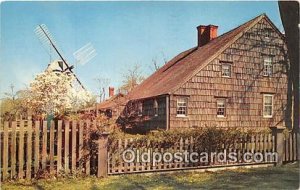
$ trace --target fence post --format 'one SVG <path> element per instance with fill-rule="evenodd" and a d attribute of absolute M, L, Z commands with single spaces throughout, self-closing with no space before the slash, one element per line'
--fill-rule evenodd
<path fill-rule="evenodd" d="M 272 131 L 272 135 L 274 136 L 275 140 L 274 144 L 275 148 L 275 152 L 277 152 L 278 156 L 277 162 L 276 165 L 282 165 L 284 156 L 285 156 L 284 147 L 285 145 L 284 140 L 284 136 L 283 132 L 285 128 L 286 127 L 270 127 L 270 128 Z"/>
<path fill-rule="evenodd" d="M 300 158 L 300 153 L 299 149 L 300 145 L 300 132 L 298 131 L 294 132 L 296 133 L 295 137 L 297 138 L 295 138 L 296 144 L 295 142 L 296 148 L 295 146 L 296 156 L 296 160 L 298 160 L 299 162 Z"/>
<path fill-rule="evenodd" d="M 98 164 L 97 177 L 106 177 L 108 173 L 108 137 L 109 133 L 108 132 L 104 132 L 100 137 L 100 139 L 98 141 Z"/>

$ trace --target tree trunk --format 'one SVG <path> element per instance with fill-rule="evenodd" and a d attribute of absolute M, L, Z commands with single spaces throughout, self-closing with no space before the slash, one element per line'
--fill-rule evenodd
<path fill-rule="evenodd" d="M 292 94 L 292 101 L 287 100 L 293 104 L 286 107 L 293 107 L 292 122 L 293 120 L 293 130 L 300 132 L 299 131 L 299 75 L 299 3 L 296 1 L 278 1 L 281 18 L 285 32 L 286 39 L 288 51 L 288 54 L 290 62 L 290 76 L 287 77 L 291 80 L 292 84 L 292 92 L 287 92 Z"/>

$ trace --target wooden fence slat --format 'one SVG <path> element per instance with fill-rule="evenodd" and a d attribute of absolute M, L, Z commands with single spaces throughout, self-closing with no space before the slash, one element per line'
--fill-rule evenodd
<path fill-rule="evenodd" d="M 43 123 L 42 130 L 43 128 L 42 135 L 42 169 L 46 169 L 47 163 L 47 121 L 43 121 Z"/>
<path fill-rule="evenodd" d="M 64 141 L 65 139 L 64 152 L 64 168 L 66 173 L 69 173 L 69 123 L 70 125 L 69 121 L 66 121 L 65 124 L 65 131 L 64 129 L 65 134 L 65 138 Z"/>
<path fill-rule="evenodd" d="M 275 142 L 275 136 L 273 135 L 271 135 L 272 145 L 272 152 L 275 152 L 275 150 L 278 151 L 274 148 L 276 147 Z"/>
<path fill-rule="evenodd" d="M 76 133 L 77 127 L 77 123 L 76 121 L 72 121 L 72 138 L 71 153 L 72 151 L 71 156 L 71 168 L 73 173 L 76 169 L 76 142 L 77 136 L 76 138 L 77 131 Z"/>
<path fill-rule="evenodd" d="M 272 152 L 273 147 L 272 144 L 272 134 L 268 134 L 268 152 Z"/>
<path fill-rule="evenodd" d="M 84 128 L 83 123 L 84 122 L 80 121 L 79 126 L 79 143 L 78 152 L 78 156 L 79 168 L 82 169 L 83 165 L 82 166 L 83 161 L 82 163 L 83 149 L 83 126 Z"/>
<path fill-rule="evenodd" d="M 267 146 L 268 148 L 268 134 L 264 134 L 264 138 L 263 147 L 263 152 L 266 153 L 268 149 Z"/>
<path fill-rule="evenodd" d="M 11 156 L 11 178 L 15 178 L 16 176 L 16 150 L 17 152 L 16 147 L 17 149 L 16 144 L 16 139 L 17 135 L 16 130 L 16 123 L 14 120 L 12 123 L 12 141 Z"/>
<path fill-rule="evenodd" d="M 89 136 L 90 124 L 91 124 L 89 120 L 87 120 L 86 123 L 86 129 L 85 133 L 86 137 L 86 149 L 88 150 L 85 150 L 85 171 L 86 175 L 90 175 L 90 160 L 91 156 L 90 158 L 89 145 L 90 147 Z"/>
<path fill-rule="evenodd" d="M 148 171 L 151 170 L 151 163 L 148 163 L 147 161 L 147 169 Z M 149 139 L 147 141 L 147 149 L 151 148 L 150 147 L 150 145 L 151 143 Z"/>
<path fill-rule="evenodd" d="M 19 163 L 18 164 L 18 175 L 19 179 L 22 179 L 24 176 L 24 121 L 22 121 L 20 122 L 19 135 L 19 144 L 18 159 Z"/>
<path fill-rule="evenodd" d="M 121 173 L 122 169 L 122 163 L 120 162 L 122 162 L 120 153 L 118 151 L 118 160 L 120 161 L 118 167 L 118 173 Z M 122 149 L 122 140 L 120 139 L 118 139 L 118 150 L 121 151 Z"/>
<path fill-rule="evenodd" d="M 124 142 L 124 150 L 128 149 L 127 148 L 128 143 L 128 139 L 125 139 Z M 129 164 L 125 162 L 124 161 L 125 166 L 124 164 L 124 172 L 127 172 L 128 170 L 128 166 Z"/>
<path fill-rule="evenodd" d="M 31 169 L 32 163 L 32 122 L 33 121 L 29 120 L 27 126 L 27 143 L 26 160 L 26 178 L 27 180 L 31 179 L 31 171 L 32 167 Z"/>
<path fill-rule="evenodd" d="M 62 168 L 62 120 L 60 120 L 58 121 L 57 134 L 57 173 L 59 173 Z"/>
<path fill-rule="evenodd" d="M 243 162 L 243 156 L 247 151 L 247 138 L 248 138 L 247 134 L 243 136 L 243 149 L 242 154 L 240 158 L 240 161 Z"/>
<path fill-rule="evenodd" d="M 50 174 L 53 174 L 54 172 L 54 138 L 55 134 L 54 132 L 55 128 L 55 124 L 53 120 L 52 120 L 50 124 L 51 124 L 50 127 L 50 145 L 49 143 L 50 147 Z"/>
<path fill-rule="evenodd" d="M 293 153 L 294 155 L 293 150 L 293 136 L 292 131 L 290 134 L 289 132 L 289 136 L 290 150 L 290 156 L 289 161 L 293 161 L 293 155 L 294 157 Z"/>
<path fill-rule="evenodd" d="M 297 151 L 296 144 L 297 140 L 296 142 L 297 138 L 296 140 L 297 137 L 295 132 L 291 133 L 293 134 L 293 154 L 294 152 L 293 156 L 293 160 L 296 161 L 297 159 Z"/>
<path fill-rule="evenodd" d="M 130 172 L 134 171 L 134 162 L 130 162 L 129 165 L 129 170 Z M 133 138 L 130 138 L 129 142 L 132 144 L 133 142 Z M 133 147 L 135 147 L 134 145 Z"/>
<path fill-rule="evenodd" d="M 185 144 L 185 151 L 190 151 L 188 150 L 189 146 L 189 140 L 187 137 L 184 142 Z M 189 163 L 188 162 L 184 162 L 184 166 L 187 167 Z"/>
<path fill-rule="evenodd" d="M 2 158 L 3 162 L 3 173 L 2 171 L 3 180 L 6 180 L 8 177 L 8 158 L 9 154 L 8 145 L 8 137 L 9 139 L 8 127 L 9 123 L 7 122 L 5 122 L 4 125 L 3 142 L 3 155 L 2 153 L 3 159 Z"/>
<path fill-rule="evenodd" d="M 37 121 L 35 123 L 35 133 L 34 150 L 34 171 L 36 175 L 38 171 L 39 170 L 40 148 L 39 149 L 40 145 L 40 123 L 41 122 Z"/>
<path fill-rule="evenodd" d="M 183 147 L 183 139 L 181 136 L 179 143 L 179 152 L 184 152 Z M 180 162 L 179 165 L 180 169 L 183 165 L 183 162 Z"/>

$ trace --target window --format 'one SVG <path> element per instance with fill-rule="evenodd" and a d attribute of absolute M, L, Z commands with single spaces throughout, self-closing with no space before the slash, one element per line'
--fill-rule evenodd
<path fill-rule="evenodd" d="M 264 62 L 263 75 L 266 76 L 271 76 L 273 72 L 272 61 L 272 60 L 269 56 L 268 58 L 264 58 Z"/>
<path fill-rule="evenodd" d="M 222 64 L 222 77 L 231 77 L 231 64 Z"/>
<path fill-rule="evenodd" d="M 187 116 L 187 98 L 179 98 L 177 101 L 177 116 Z"/>
<path fill-rule="evenodd" d="M 158 116 L 158 103 L 156 99 L 155 98 L 153 105 L 154 112 L 154 116 Z"/>
<path fill-rule="evenodd" d="M 273 95 L 268 94 L 264 94 L 263 97 L 263 117 L 268 118 L 272 118 L 273 112 Z"/>
<path fill-rule="evenodd" d="M 225 113 L 226 111 L 225 108 L 226 110 L 225 105 L 225 99 L 218 99 L 217 102 L 217 117 L 225 117 Z"/>
<path fill-rule="evenodd" d="M 269 28 L 265 29 L 265 38 L 268 42 L 269 41 L 271 36 L 271 31 L 272 33 L 271 29 L 267 29 Z"/>
<path fill-rule="evenodd" d="M 143 112 L 143 106 L 142 102 L 139 102 L 138 105 L 138 116 L 142 116 Z"/>

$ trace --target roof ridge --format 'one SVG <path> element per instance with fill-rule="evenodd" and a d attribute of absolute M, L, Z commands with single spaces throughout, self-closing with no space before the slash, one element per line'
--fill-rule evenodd
<path fill-rule="evenodd" d="M 220 54 L 233 43 L 237 40 L 247 31 L 263 18 L 267 15 L 262 14 L 234 28 L 214 39 L 205 45 L 200 47 L 194 47 L 180 53 L 159 69 L 151 75 L 140 84 L 136 87 L 127 95 L 130 100 L 138 99 L 142 99 L 150 97 L 174 93 L 175 91 L 187 82 L 190 78 L 196 74 Z"/>
<path fill-rule="evenodd" d="M 228 35 L 242 27 L 245 26 L 248 26 L 244 29 L 237 34 L 236 33 L 235 37 L 224 45 L 223 46 L 221 49 L 213 54 L 207 59 L 206 60 L 205 64 L 202 64 L 200 69 L 196 69 L 198 70 L 192 73 L 194 74 L 190 75 L 187 75 L 187 76 L 183 83 L 178 83 L 180 84 L 175 85 L 175 87 L 171 89 L 170 90 L 168 93 L 171 93 L 177 90 L 178 88 L 178 86 L 182 86 L 184 84 L 193 76 L 200 71 L 208 64 L 212 61 L 210 60 L 213 59 L 223 52 L 227 47 L 229 43 L 229 45 L 233 43 L 238 39 L 241 37 L 238 35 L 244 32 L 249 30 L 248 29 L 252 27 L 251 25 L 254 24 L 254 20 L 255 22 L 256 23 L 262 19 L 265 15 L 266 14 L 262 14 L 244 23 L 229 31 L 223 34 L 211 41 L 207 44 L 201 47 L 204 47 L 211 43 L 211 42 L 222 39 L 224 36 Z M 239 36 L 237 38 L 236 36 Z M 248 24 L 252 24 L 250 25 Z M 210 61 L 207 61 L 208 60 Z"/>
<path fill-rule="evenodd" d="M 185 58 L 191 54 L 196 50 L 197 50 L 197 47 L 193 47 L 195 48 L 192 48 L 192 50 L 182 57 L 175 61 L 175 62 L 165 69 L 162 71 L 165 72 L 166 71 L 177 63 Z"/>

